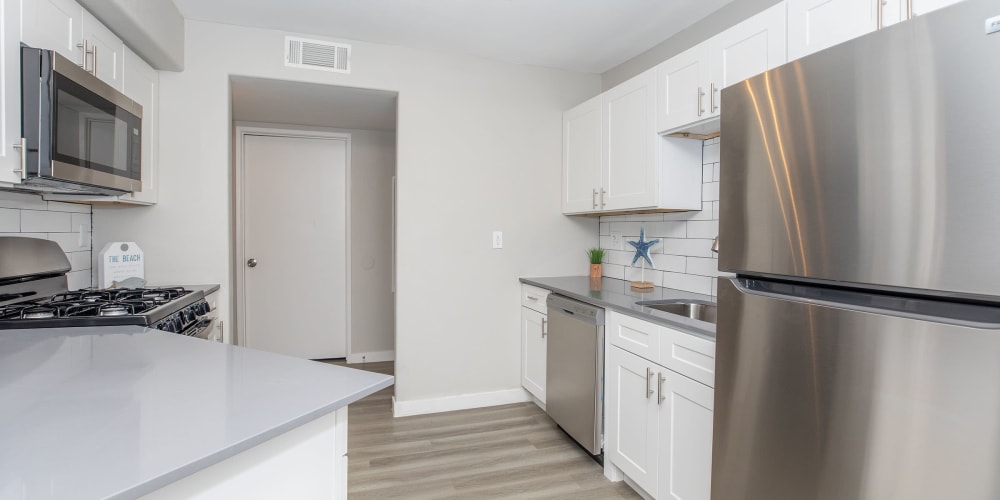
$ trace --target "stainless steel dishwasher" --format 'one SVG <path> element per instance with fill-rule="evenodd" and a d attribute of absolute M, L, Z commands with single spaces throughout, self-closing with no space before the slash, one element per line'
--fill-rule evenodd
<path fill-rule="evenodd" d="M 547 299 L 548 327 L 546 389 L 546 411 L 554 421 L 592 455 L 599 455 L 602 449 L 603 417 L 604 309 L 551 293 Z"/>

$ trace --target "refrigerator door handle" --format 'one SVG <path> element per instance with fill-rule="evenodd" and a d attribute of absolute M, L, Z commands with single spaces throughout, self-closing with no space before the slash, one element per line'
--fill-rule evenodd
<path fill-rule="evenodd" d="M 985 304 L 931 296 L 919 296 L 900 292 L 862 291 L 832 286 L 814 285 L 799 283 L 791 284 L 780 281 L 748 277 L 738 277 L 730 280 L 734 286 L 743 293 L 765 297 L 868 313 L 969 327 L 1000 330 L 1000 304 Z"/>

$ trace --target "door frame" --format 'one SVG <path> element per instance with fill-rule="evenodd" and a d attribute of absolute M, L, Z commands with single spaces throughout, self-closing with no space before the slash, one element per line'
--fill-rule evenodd
<path fill-rule="evenodd" d="M 351 174 L 352 168 L 351 145 L 351 134 L 347 133 L 287 128 L 264 127 L 248 125 L 235 125 L 236 139 L 233 186 L 233 204 L 234 220 L 232 258 L 235 305 L 233 316 L 232 342 L 237 345 L 246 345 L 245 333 L 242 328 L 246 321 L 245 312 L 245 240 L 245 181 L 246 177 L 244 159 L 245 140 L 247 136 L 260 136 L 326 140 L 343 140 L 346 144 L 345 187 L 345 279 L 345 358 L 351 354 L 351 302 L 352 280 L 351 269 L 352 259 L 350 239 L 351 229 Z"/>

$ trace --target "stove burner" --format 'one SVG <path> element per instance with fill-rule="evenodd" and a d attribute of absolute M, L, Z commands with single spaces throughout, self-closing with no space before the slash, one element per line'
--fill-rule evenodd
<path fill-rule="evenodd" d="M 114 304 L 108 304 L 99 308 L 98 316 L 123 316 L 127 315 L 132 314 L 131 310 L 124 305 Z"/>
<path fill-rule="evenodd" d="M 56 317 L 58 311 L 54 308 L 48 307 L 30 307 L 22 310 L 20 315 L 21 319 L 44 319 Z"/>

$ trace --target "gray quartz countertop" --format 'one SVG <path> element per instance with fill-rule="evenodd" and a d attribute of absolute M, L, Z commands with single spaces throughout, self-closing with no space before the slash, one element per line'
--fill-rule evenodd
<path fill-rule="evenodd" d="M 131 326 L 0 331 L 0 498 L 56 499 L 133 498 L 150 492 L 340 408 L 392 384 L 393 377 Z"/>
<path fill-rule="evenodd" d="M 632 289 L 627 281 L 610 278 L 602 278 L 599 286 L 592 286 L 589 278 L 585 276 L 521 278 L 521 282 L 539 287 L 570 298 L 670 327 L 710 339 L 715 341 L 715 325 L 713 324 L 636 305 L 638 301 L 673 299 L 691 299 L 715 302 L 711 296 L 656 286 L 651 292 L 638 292 Z"/>

